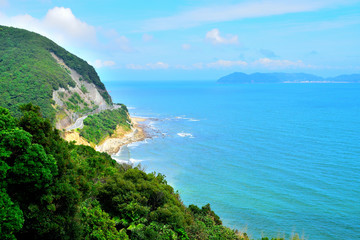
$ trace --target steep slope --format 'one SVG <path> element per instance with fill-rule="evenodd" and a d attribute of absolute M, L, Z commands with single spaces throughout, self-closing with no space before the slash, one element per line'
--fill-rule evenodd
<path fill-rule="evenodd" d="M 72 123 L 80 116 L 98 109 L 104 109 L 112 106 L 112 101 L 110 96 L 106 90 L 104 85 L 100 80 L 94 68 L 85 61 L 70 53 L 50 40 L 38 34 L 24 30 L 10 27 L 0 26 L 0 106 L 7 107 L 13 112 L 15 116 L 20 116 L 20 111 L 18 106 L 30 102 L 40 106 L 42 110 L 42 114 L 52 122 L 56 122 L 59 129 L 65 128 Z"/>

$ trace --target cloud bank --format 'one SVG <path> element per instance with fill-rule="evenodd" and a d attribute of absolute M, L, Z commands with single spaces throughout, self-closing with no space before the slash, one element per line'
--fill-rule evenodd
<path fill-rule="evenodd" d="M 307 64 L 300 60 L 296 61 L 286 60 L 275 60 L 267 58 L 260 58 L 260 59 L 250 62 L 239 60 L 227 60 L 221 59 L 214 62 L 206 63 L 201 62 L 190 65 L 183 65 L 179 64 L 173 65 L 161 62 L 145 64 L 144 65 L 138 64 L 127 64 L 126 67 L 127 69 L 136 70 L 143 70 L 166 69 L 173 69 L 192 70 L 213 69 L 230 68 L 251 69 L 257 69 L 259 68 L 271 70 L 297 69 L 313 69 L 317 67 Z"/>
<path fill-rule="evenodd" d="M 247 66 L 248 64 L 247 62 L 239 60 L 238 61 L 222 60 L 218 60 L 218 61 L 206 64 L 207 67 L 210 68 L 221 68 L 226 67 L 224 68 L 239 66 Z"/>
<path fill-rule="evenodd" d="M 255 66 L 260 66 L 258 65 L 265 67 L 269 69 L 276 69 L 295 68 L 313 68 L 313 66 L 311 65 L 306 64 L 302 61 L 300 60 L 296 61 L 284 60 L 275 60 L 267 58 L 262 58 L 257 60 L 252 63 Z"/>
<path fill-rule="evenodd" d="M 136 70 L 154 70 L 163 69 L 167 69 L 169 68 L 169 64 L 162 62 L 158 62 L 154 63 L 149 63 L 144 65 L 136 64 L 127 64 L 126 67 L 127 69 Z"/>

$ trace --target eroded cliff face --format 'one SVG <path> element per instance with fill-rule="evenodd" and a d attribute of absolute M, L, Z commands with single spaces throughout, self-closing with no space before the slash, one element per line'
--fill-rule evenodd
<path fill-rule="evenodd" d="M 107 104 L 103 97 L 100 94 L 97 88 L 93 83 L 89 83 L 83 80 L 81 75 L 74 70 L 68 67 L 64 62 L 64 61 L 51 52 L 51 54 L 60 66 L 64 68 L 69 74 L 76 84 L 76 87 L 68 87 L 68 89 L 60 88 L 53 92 L 53 96 L 52 98 L 56 103 L 52 106 L 57 110 L 56 117 L 56 128 L 61 130 L 66 128 L 73 124 L 79 117 L 93 113 L 97 113 L 101 111 L 112 107 L 111 105 Z"/>

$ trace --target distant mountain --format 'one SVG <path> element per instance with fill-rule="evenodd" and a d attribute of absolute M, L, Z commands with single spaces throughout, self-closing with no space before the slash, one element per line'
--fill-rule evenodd
<path fill-rule="evenodd" d="M 360 83 L 360 74 L 351 74 L 349 75 L 340 75 L 336 77 L 331 78 L 327 78 L 326 81 L 333 82 L 338 82 L 355 83 Z"/>
<path fill-rule="evenodd" d="M 345 75 L 341 75 L 336 77 L 330 78 L 325 78 L 318 76 L 310 74 L 302 73 L 259 73 L 247 74 L 239 72 L 235 72 L 217 80 L 218 83 L 240 83 L 244 84 L 257 83 L 360 83 L 360 74 Z"/>

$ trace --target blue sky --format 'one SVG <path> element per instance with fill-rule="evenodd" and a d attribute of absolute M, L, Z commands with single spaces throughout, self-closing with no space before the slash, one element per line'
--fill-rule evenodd
<path fill-rule="evenodd" d="M 324 76 L 333 76 L 341 74 L 360 73 L 360 1 L 344 0 L 302 0 L 242 1 L 224 0 L 220 1 L 204 0 L 181 0 L 177 1 L 161 0 L 143 1 L 135 0 L 131 1 L 109 0 L 98 1 L 50 0 L 0 0 L 0 24 L 28 29 L 46 36 L 87 61 L 95 67 L 103 81 L 150 80 L 215 80 L 224 75 L 237 71 L 248 73 L 259 72 L 301 72 L 312 73 Z"/>

